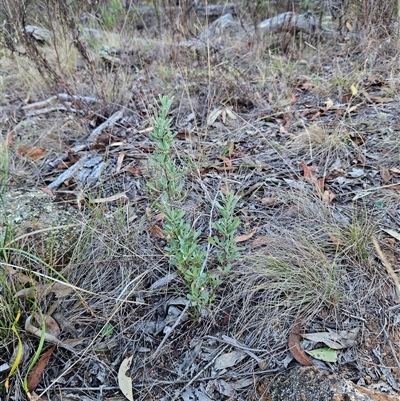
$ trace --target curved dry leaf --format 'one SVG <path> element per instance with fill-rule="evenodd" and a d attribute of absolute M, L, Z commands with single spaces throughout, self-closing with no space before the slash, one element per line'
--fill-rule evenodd
<path fill-rule="evenodd" d="M 316 167 L 314 166 L 307 166 L 307 165 L 304 160 L 300 163 L 299 167 L 303 170 L 304 178 L 308 183 L 314 183 L 317 181 L 316 172 L 315 174 Z"/>
<path fill-rule="evenodd" d="M 33 287 L 29 287 L 21 290 L 14 294 L 14 297 L 19 298 L 36 298 L 37 294 L 36 289 Z"/>
<path fill-rule="evenodd" d="M 32 160 L 38 160 L 42 158 L 46 155 L 47 151 L 45 149 L 37 147 L 21 146 L 20 146 L 17 151 L 19 155 L 28 158 Z"/>
<path fill-rule="evenodd" d="M 122 199 L 120 200 L 128 201 L 128 197 L 127 197 L 125 192 L 123 192 L 103 198 L 92 199 L 91 202 L 97 204 L 111 202 L 116 201 Z"/>
<path fill-rule="evenodd" d="M 337 196 L 328 190 L 325 190 L 322 196 L 322 200 L 327 204 L 329 205 L 332 204 L 333 199 L 337 198 L 335 197 Z"/>
<path fill-rule="evenodd" d="M 234 351 L 232 352 L 223 354 L 216 359 L 215 362 L 214 366 L 215 370 L 220 370 L 228 368 L 234 366 L 243 359 L 246 355 L 244 352 L 240 351 Z"/>
<path fill-rule="evenodd" d="M 397 232 L 393 230 L 389 229 L 382 229 L 382 231 L 383 231 L 400 241 L 400 233 Z"/>
<path fill-rule="evenodd" d="M 216 109 L 214 109 L 209 115 L 207 119 L 207 125 L 209 126 L 213 124 L 222 112 L 222 110 L 218 108 Z"/>
<path fill-rule="evenodd" d="M 155 225 L 150 225 L 149 228 L 150 233 L 154 235 L 156 237 L 161 239 L 165 239 L 166 238 L 164 233 L 162 229 L 159 226 Z"/>
<path fill-rule="evenodd" d="M 395 101 L 395 99 L 394 98 L 384 97 L 374 96 L 370 96 L 370 99 L 376 103 L 387 103 Z"/>
<path fill-rule="evenodd" d="M 250 233 L 238 236 L 235 239 L 236 243 L 244 242 L 253 237 L 257 230 L 257 228 L 255 229 L 253 229 Z"/>
<path fill-rule="evenodd" d="M 57 338 L 61 333 L 60 327 L 54 318 L 48 315 L 42 315 L 45 320 L 45 325 L 46 333 L 52 335 Z M 41 325 L 41 319 L 39 314 L 35 313 L 35 318 L 36 322 L 40 323 L 40 327 Z"/>
<path fill-rule="evenodd" d="M 252 248 L 256 248 L 267 244 L 271 242 L 271 237 L 267 236 L 262 236 L 258 237 L 252 241 L 251 246 Z"/>
<path fill-rule="evenodd" d="M 56 282 L 51 285 L 51 292 L 54 293 L 57 299 L 63 298 L 67 296 L 73 292 L 73 290 L 72 286 L 62 283 Z"/>
<path fill-rule="evenodd" d="M 333 107 L 334 105 L 334 101 L 333 103 L 332 99 L 328 98 L 326 103 L 325 110 L 326 111 L 327 111 Z"/>
<path fill-rule="evenodd" d="M 25 288 L 17 292 L 14 296 L 18 298 L 33 298 L 37 297 L 40 298 L 46 296 L 52 292 L 56 295 L 57 299 L 65 297 L 73 291 L 72 287 L 62 283 L 55 282 L 53 283 L 42 285 L 37 284 L 31 287 Z"/>
<path fill-rule="evenodd" d="M 302 337 L 311 341 L 317 342 L 321 342 L 325 344 L 332 349 L 337 350 L 350 347 L 356 345 L 356 338 L 359 332 L 359 326 L 348 331 L 335 331 L 330 329 L 326 332 L 311 333 L 307 334 L 302 334 Z"/>
<path fill-rule="evenodd" d="M 384 183 L 388 183 L 392 178 L 392 176 L 387 168 L 383 166 L 379 166 L 380 174 L 382 179 Z"/>
<path fill-rule="evenodd" d="M 16 277 L 21 283 L 25 284 L 29 284 L 33 286 L 37 284 L 37 281 L 17 270 L 16 270 L 9 266 L 6 266 L 6 272 L 12 276 L 16 276 Z"/>
<path fill-rule="evenodd" d="M 133 401 L 132 380 L 130 377 L 126 376 L 127 371 L 129 370 L 132 362 L 133 356 L 132 354 L 132 356 L 123 360 L 120 366 L 118 373 L 118 381 L 119 387 L 124 395 L 128 400 Z"/>
<path fill-rule="evenodd" d="M 313 362 L 309 358 L 301 347 L 300 343 L 301 335 L 301 321 L 297 320 L 295 325 L 291 331 L 289 335 L 288 343 L 289 349 L 294 359 L 300 363 L 305 366 L 313 366 Z"/>
<path fill-rule="evenodd" d="M 26 393 L 26 394 L 28 401 L 47 401 L 47 399 L 45 400 L 37 395 L 35 392 L 32 392 L 32 394 L 29 392 Z"/>
<path fill-rule="evenodd" d="M 55 346 L 51 347 L 47 352 L 42 355 L 30 373 L 27 380 L 28 391 L 31 392 L 35 390 L 40 381 L 43 372 L 48 363 L 51 356 L 55 348 Z"/>
<path fill-rule="evenodd" d="M 31 323 L 32 316 L 30 316 L 26 319 L 25 324 L 25 330 L 39 338 L 43 337 L 42 336 L 42 330 Z M 63 345 L 63 343 L 53 335 L 46 332 L 45 331 L 44 337 L 45 341 L 47 341 L 57 345 Z"/>
<path fill-rule="evenodd" d="M 237 118 L 236 114 L 228 107 L 224 107 L 226 108 L 224 109 L 229 118 L 236 120 Z"/>

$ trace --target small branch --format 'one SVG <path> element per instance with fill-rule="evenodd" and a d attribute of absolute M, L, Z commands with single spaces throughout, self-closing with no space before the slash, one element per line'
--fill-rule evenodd
<path fill-rule="evenodd" d="M 228 345 L 227 345 L 222 348 L 220 352 L 217 352 L 210 362 L 206 365 L 188 382 L 187 383 L 175 396 L 172 400 L 173 401 L 177 401 L 187 388 L 191 386 L 194 382 L 198 380 L 199 376 L 209 368 L 215 361 L 228 347 Z"/>
<path fill-rule="evenodd" d="M 32 117 L 53 112 L 60 111 L 66 111 L 74 113 L 75 113 L 79 112 L 76 109 L 72 108 L 68 108 L 62 105 L 56 105 L 58 106 L 47 107 L 42 109 L 34 110 L 31 111 L 27 113 L 26 114 L 27 117 Z M 80 110 L 80 113 L 83 114 L 83 110 Z"/>
<path fill-rule="evenodd" d="M 392 342 L 385 328 L 385 325 L 381 323 L 381 326 L 387 340 L 392 353 L 394 359 L 399 369 L 400 369 L 400 363 L 397 357 L 397 355 L 392 343 Z"/>
<path fill-rule="evenodd" d="M 308 33 L 315 33 L 315 31 L 319 29 L 317 21 L 308 13 L 297 15 L 292 12 L 286 12 L 273 17 L 263 21 L 257 27 L 264 33 L 270 33 L 285 32 L 290 31 L 294 29 Z"/>
<path fill-rule="evenodd" d="M 189 307 L 190 303 L 191 302 L 188 302 L 185 307 L 182 311 L 178 318 L 172 327 L 165 335 L 163 339 L 159 345 L 156 350 L 150 358 L 154 360 L 157 357 L 165 343 L 168 338 L 177 326 L 178 326 Z"/>
<path fill-rule="evenodd" d="M 86 157 L 83 157 L 77 162 L 65 171 L 60 175 L 51 183 L 47 186 L 47 188 L 52 189 L 56 188 L 64 182 L 72 177 L 82 168 L 85 161 L 86 161 Z"/>
<path fill-rule="evenodd" d="M 89 143 L 93 141 L 100 135 L 102 131 L 115 125 L 115 123 L 123 117 L 123 110 L 120 110 L 116 112 L 104 122 L 95 129 L 93 130 L 88 139 Z"/>
<path fill-rule="evenodd" d="M 27 111 L 33 109 L 40 109 L 47 106 L 54 104 L 54 101 L 58 100 L 65 101 L 77 101 L 89 103 L 98 103 L 101 101 L 93 97 L 73 95 L 69 95 L 65 93 L 61 93 L 59 94 L 51 97 L 43 101 L 36 102 L 34 103 L 28 104 L 22 107 L 22 110 Z"/>

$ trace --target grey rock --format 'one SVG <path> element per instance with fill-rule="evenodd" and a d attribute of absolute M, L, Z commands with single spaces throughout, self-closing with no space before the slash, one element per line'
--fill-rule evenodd
<path fill-rule="evenodd" d="M 0 246 L 16 249 L 21 249 L 51 265 L 66 263 L 73 250 L 82 228 L 82 214 L 68 205 L 56 202 L 47 194 L 39 190 L 14 190 L 7 192 L 0 197 Z"/>
<path fill-rule="evenodd" d="M 257 390 L 257 400 L 266 401 L 298 400 L 305 401 L 383 401 L 398 400 L 397 396 L 391 396 L 386 393 L 375 391 L 364 387 L 358 386 L 336 374 L 314 367 L 301 367 L 292 369 L 277 376 L 267 378 L 261 381 Z"/>

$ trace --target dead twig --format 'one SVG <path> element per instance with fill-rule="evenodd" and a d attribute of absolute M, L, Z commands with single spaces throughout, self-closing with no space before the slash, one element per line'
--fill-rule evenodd
<path fill-rule="evenodd" d="M 90 142 L 94 141 L 97 137 L 97 136 L 101 134 L 102 131 L 115 125 L 115 123 L 123 117 L 123 110 L 120 110 L 116 112 L 104 122 L 95 129 L 93 130 L 88 139 L 89 143 Z"/>
<path fill-rule="evenodd" d="M 168 338 L 181 321 L 183 317 L 186 313 L 189 307 L 190 303 L 191 302 L 188 302 L 183 310 L 172 327 L 165 335 L 163 339 L 159 345 L 156 350 L 150 358 L 154 360 L 161 350 L 165 343 Z"/>
<path fill-rule="evenodd" d="M 54 101 L 60 100 L 61 101 L 70 101 L 68 102 L 76 101 L 90 103 L 98 103 L 101 101 L 93 97 L 75 95 L 71 95 L 64 93 L 59 94 L 51 97 L 43 101 L 31 103 L 22 107 L 22 110 L 26 111 L 34 109 L 34 110 L 41 109 L 47 106 L 54 104 Z"/>
<path fill-rule="evenodd" d="M 194 376 L 175 396 L 171 401 L 175 401 L 180 398 L 181 394 L 189 387 L 190 387 L 192 383 L 196 382 L 201 374 L 209 368 L 215 361 L 228 347 L 228 344 L 221 349 L 221 351 L 216 353 L 216 354 L 209 363 Z"/>
<path fill-rule="evenodd" d="M 389 262 L 386 257 L 382 251 L 378 242 L 375 236 L 371 236 L 371 240 L 382 263 L 385 267 L 388 273 L 392 279 L 395 285 L 398 299 L 398 302 L 400 302 L 400 283 L 398 278 Z"/>
<path fill-rule="evenodd" d="M 391 340 L 387 331 L 385 327 L 386 325 L 381 322 L 381 327 L 384 333 L 386 340 L 387 341 L 392 353 L 394 361 L 395 361 L 399 369 L 400 369 L 400 363 L 396 352 L 394 348 Z"/>
<path fill-rule="evenodd" d="M 246 353 L 252 358 L 256 360 L 257 364 L 263 361 L 262 359 L 258 357 L 253 353 L 251 349 L 240 343 L 236 340 L 225 335 L 222 335 L 222 338 L 219 338 L 211 336 L 206 336 L 209 338 L 224 342 L 228 344 L 233 345 L 232 346 L 244 351 Z"/>

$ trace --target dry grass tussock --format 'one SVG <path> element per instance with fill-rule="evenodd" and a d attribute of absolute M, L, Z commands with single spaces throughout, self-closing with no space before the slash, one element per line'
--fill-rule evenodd
<path fill-rule="evenodd" d="M 288 332 L 294 319 L 300 316 L 304 322 L 325 319 L 336 322 L 340 326 L 349 315 L 364 317 L 366 305 L 383 291 L 387 291 L 387 276 L 383 274 L 377 262 L 371 258 L 371 236 L 375 229 L 375 224 L 355 215 L 353 209 L 334 210 L 303 189 L 288 192 L 279 192 L 275 194 L 286 206 L 287 212 L 274 215 L 273 222 L 260 226 L 262 247 L 255 240 L 253 252 L 243 256 L 235 265 L 225 292 L 216 306 L 218 314 L 228 313 L 230 317 L 231 331 L 242 338 L 246 338 L 253 348 L 265 349 L 268 353 L 284 348 Z"/>

